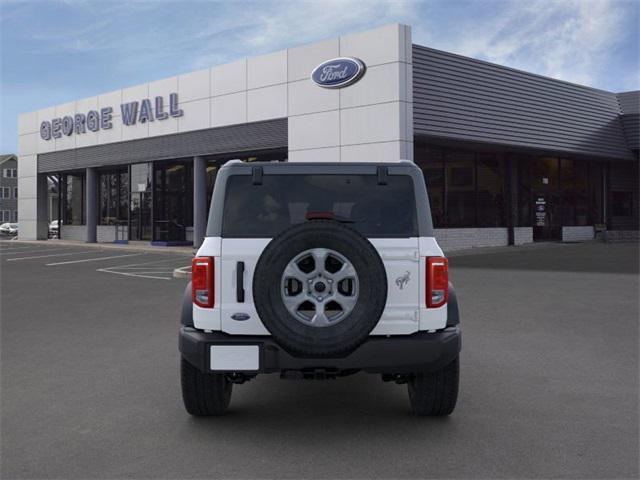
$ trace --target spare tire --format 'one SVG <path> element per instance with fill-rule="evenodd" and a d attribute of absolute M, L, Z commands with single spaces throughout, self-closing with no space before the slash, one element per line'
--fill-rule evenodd
<path fill-rule="evenodd" d="M 346 225 L 330 220 L 311 220 L 306 223 L 294 226 L 273 239 L 264 250 L 256 266 L 253 282 L 253 299 L 260 318 L 277 343 L 293 355 L 307 357 L 334 357 L 347 354 L 364 342 L 379 320 L 385 307 L 387 295 L 387 281 L 384 265 L 373 245 L 359 233 Z"/>

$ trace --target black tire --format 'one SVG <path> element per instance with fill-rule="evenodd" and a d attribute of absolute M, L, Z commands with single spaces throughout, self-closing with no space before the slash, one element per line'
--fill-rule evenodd
<path fill-rule="evenodd" d="M 217 374 L 203 373 L 183 358 L 181 358 L 181 381 L 183 401 L 185 408 L 189 414 L 196 416 L 216 416 L 223 415 L 229 406 L 233 384 L 228 380 L 224 374 Z"/>
<path fill-rule="evenodd" d="M 330 220 L 314 220 L 290 228 L 272 240 L 264 250 L 255 268 L 253 287 L 254 304 L 262 322 L 278 344 L 293 355 L 304 357 L 335 357 L 349 353 L 363 343 L 379 320 L 386 304 L 387 292 L 387 281 L 385 268 L 375 248 L 365 237 L 346 225 Z M 280 291 L 283 273 L 287 265 L 296 255 L 313 248 L 326 248 L 338 252 L 349 260 L 357 272 L 359 285 L 358 299 L 350 313 L 337 324 L 321 328 L 306 325 L 295 318 L 284 305 Z"/>
<path fill-rule="evenodd" d="M 450 415 L 454 410 L 457 402 L 459 381 L 459 356 L 455 360 L 440 370 L 433 372 L 420 372 L 413 375 L 408 382 L 408 390 L 411 406 L 414 413 L 419 416 L 441 416 Z"/>

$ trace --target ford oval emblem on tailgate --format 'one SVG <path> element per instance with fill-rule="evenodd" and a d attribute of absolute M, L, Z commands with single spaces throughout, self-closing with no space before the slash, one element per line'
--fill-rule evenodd
<path fill-rule="evenodd" d="M 240 321 L 245 321 L 249 319 L 250 317 L 251 316 L 245 313 L 236 313 L 230 316 L 233 320 Z"/>
<path fill-rule="evenodd" d="M 311 75 L 312 81 L 318 85 L 325 88 L 342 88 L 354 83 L 359 80 L 365 71 L 365 66 L 363 62 L 357 58 L 347 57 L 341 57 L 323 62 L 314 69 Z"/>

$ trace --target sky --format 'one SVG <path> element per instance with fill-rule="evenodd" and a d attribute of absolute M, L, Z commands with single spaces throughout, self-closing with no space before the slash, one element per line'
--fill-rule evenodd
<path fill-rule="evenodd" d="M 640 0 L 477 0 L 389 1 L 367 0 L 262 1 L 62 0 L 0 0 L 0 153 L 17 152 L 17 120 L 18 114 L 235 60 L 396 22 L 412 25 L 414 43 L 452 52 L 572 82 L 616 92 L 640 89 Z"/>

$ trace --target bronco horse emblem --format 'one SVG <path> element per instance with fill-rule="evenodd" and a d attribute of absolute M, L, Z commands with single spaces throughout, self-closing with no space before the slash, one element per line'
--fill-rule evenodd
<path fill-rule="evenodd" d="M 402 290 L 406 284 L 410 281 L 411 277 L 410 272 L 406 270 L 406 273 L 395 280 L 395 282 L 399 289 Z"/>

